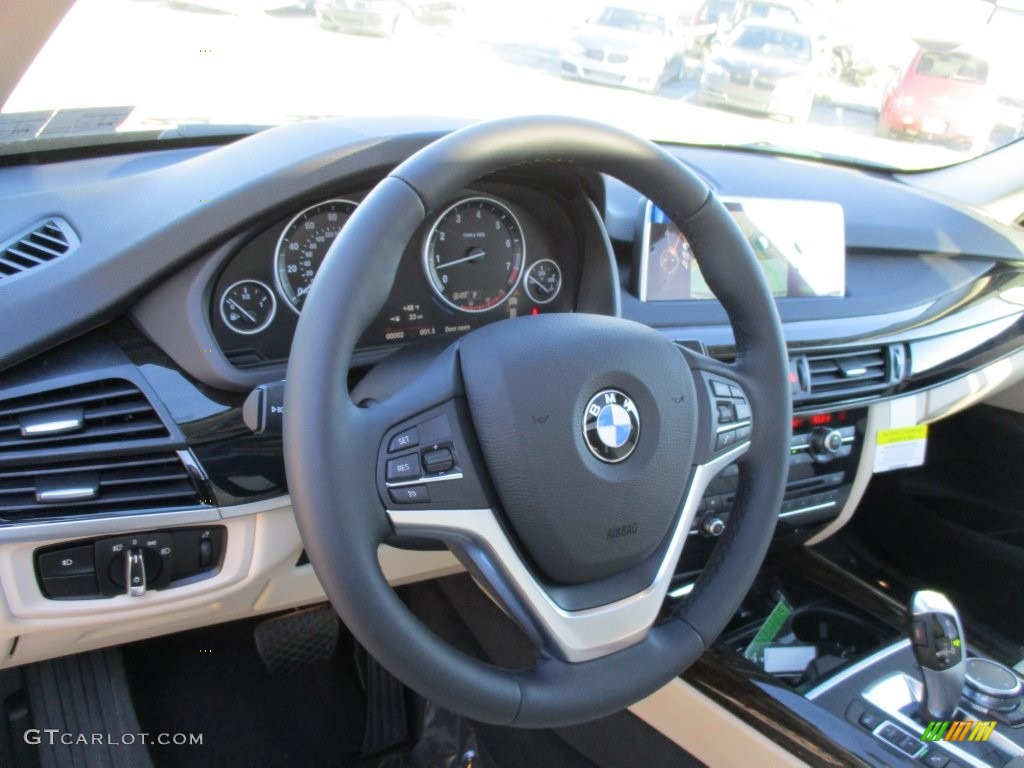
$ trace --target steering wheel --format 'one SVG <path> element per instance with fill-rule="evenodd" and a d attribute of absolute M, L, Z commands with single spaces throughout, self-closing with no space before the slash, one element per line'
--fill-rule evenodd
<path fill-rule="evenodd" d="M 284 449 L 292 506 L 308 555 L 328 597 L 357 640 L 403 683 L 442 706 L 480 721 L 529 727 L 552 727 L 608 715 L 650 694 L 685 669 L 720 633 L 750 588 L 775 528 L 786 475 L 791 410 L 784 339 L 774 303 L 752 250 L 726 210 L 704 183 L 665 150 L 625 132 L 579 119 L 540 117 L 482 122 L 439 139 L 402 163 L 365 198 L 329 250 L 301 315 L 290 356 L 285 401 Z M 730 365 L 682 348 L 651 328 L 619 318 L 578 314 L 525 317 L 488 324 L 453 343 L 406 386 L 380 402 L 360 407 L 349 396 L 347 378 L 355 343 L 387 299 L 403 251 L 426 217 L 474 181 L 492 172 L 530 163 L 580 164 L 615 176 L 647 196 L 683 228 L 708 284 L 729 315 L 736 341 L 737 360 Z M 441 540 L 538 646 L 538 660 L 528 669 L 503 669 L 470 657 L 442 641 L 421 623 L 390 588 L 378 563 L 378 547 L 398 535 Z M 706 487 L 717 471 L 738 461 L 739 482 L 728 526 L 687 600 L 668 610 L 664 598 Z"/>

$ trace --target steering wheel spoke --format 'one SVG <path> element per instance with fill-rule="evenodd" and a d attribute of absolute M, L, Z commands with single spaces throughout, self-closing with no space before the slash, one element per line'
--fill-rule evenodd
<path fill-rule="evenodd" d="M 685 348 L 683 352 L 694 376 L 700 414 L 699 421 L 703 428 L 697 442 L 697 462 L 702 464 L 717 463 L 716 459 L 724 455 L 737 459 L 747 452 L 754 429 L 753 406 L 748 391 L 754 386 L 738 364 L 728 364 Z"/>
<path fill-rule="evenodd" d="M 372 397 L 358 410 L 360 439 L 344 449 L 358 451 L 377 443 L 377 486 L 384 508 L 420 512 L 429 509 L 466 509 L 488 507 L 492 501 L 466 405 L 459 365 L 458 344 L 452 344 L 418 369 L 405 384 L 379 401 Z M 388 376 L 406 379 L 392 370 Z"/>
<path fill-rule="evenodd" d="M 503 607 L 540 649 L 557 658 L 574 664 L 603 657 L 642 641 L 657 619 L 706 486 L 717 473 L 747 450 L 744 444 L 713 457 L 708 463 L 692 467 L 689 489 L 672 532 L 657 553 L 632 574 L 625 574 L 631 582 L 643 584 L 642 588 L 611 601 L 572 609 L 566 605 L 586 605 L 588 594 L 572 595 L 570 589 L 545 584 L 538 579 L 501 521 L 499 513 L 492 509 L 443 509 L 434 504 L 420 508 L 390 506 L 387 512 L 397 534 L 441 540 L 451 548 L 479 583 Z"/>

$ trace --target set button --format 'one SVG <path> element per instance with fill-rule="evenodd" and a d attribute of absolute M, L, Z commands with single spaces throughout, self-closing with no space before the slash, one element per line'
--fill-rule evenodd
<path fill-rule="evenodd" d="M 391 438 L 388 447 L 388 453 L 392 453 L 416 447 L 419 443 L 418 432 L 418 428 L 414 426 L 404 430 Z"/>

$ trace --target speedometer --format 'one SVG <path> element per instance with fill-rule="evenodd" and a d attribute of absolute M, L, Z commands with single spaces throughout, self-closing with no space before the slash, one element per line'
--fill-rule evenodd
<path fill-rule="evenodd" d="M 302 211 L 289 222 L 279 239 L 275 254 L 275 272 L 277 285 L 281 294 L 294 311 L 299 312 L 327 251 L 345 223 L 354 211 L 357 203 L 342 199 L 333 199 L 315 205 Z"/>
<path fill-rule="evenodd" d="M 428 233 L 423 250 L 424 267 L 432 288 L 440 300 L 452 308 L 466 312 L 482 312 L 498 306 L 506 301 L 519 284 L 525 257 L 525 245 L 521 229 L 514 215 L 505 205 L 491 198 L 473 197 L 461 200 L 445 210 Z"/>

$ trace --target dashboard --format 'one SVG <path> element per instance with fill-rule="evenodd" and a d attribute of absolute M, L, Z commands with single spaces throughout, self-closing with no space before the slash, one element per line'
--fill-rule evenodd
<path fill-rule="evenodd" d="M 571 311 L 575 304 L 582 256 L 572 211 L 550 193 L 528 186 L 494 182 L 466 191 L 434 213 L 407 246 L 388 301 L 363 335 L 358 348 L 365 352 L 435 337 L 455 338 L 488 323 L 521 315 Z M 285 362 L 302 305 L 327 251 L 367 191 L 358 189 L 318 201 L 258 232 L 229 255 L 211 291 L 210 328 L 226 358 L 240 368 Z"/>
<path fill-rule="evenodd" d="M 0 649 L 0 665 L 14 665 L 87 648 L 323 600 L 291 514 L 279 427 L 250 428 L 246 408 L 275 413 L 293 335 L 308 291 L 332 290 L 315 276 L 326 250 L 375 184 L 400 162 L 457 125 L 333 120 L 284 126 L 234 141 L 8 164 L 0 169 L 1 240 L 6 250 L 66 230 L 66 254 L 0 280 L 5 333 L 0 336 Z M 795 228 L 810 218 L 832 221 L 809 249 L 829 250 L 827 277 L 815 291 L 779 289 L 777 299 L 790 355 L 795 443 L 780 531 L 799 541 L 817 541 L 848 521 L 879 460 L 879 432 L 940 419 L 1024 378 L 1024 236 L 952 201 L 923 192 L 885 172 L 739 150 L 666 146 L 727 199 L 786 203 Z M 404 250 L 388 299 L 360 339 L 351 378 L 369 391 L 387 377 L 388 361 L 430 350 L 487 324 L 541 314 L 578 312 L 622 316 L 656 329 L 678 344 L 730 361 L 738 354 L 725 311 L 691 282 L 687 291 L 651 292 L 651 267 L 675 273 L 685 260 L 656 239 L 670 228 L 632 188 L 589 169 L 539 162 L 474 181 L 427 216 Z M 710 486 L 688 546 L 687 567 L 699 568 L 727 520 L 736 469 L 728 467 Z M 383 570 L 395 584 L 459 570 L 448 552 L 385 547 L 380 554 Z M 152 541 L 153 588 L 133 597 L 113 577 L 118 545 L 146 549 Z M 92 572 L 45 576 L 79 581 L 43 584 L 42 564 L 71 560 L 70 551 L 92 554 Z M 745 429 L 742 397 L 727 391 L 719 396 L 727 435 Z M 56 494 L 55 476 L 75 479 L 80 498 Z M 144 475 L 138 456 L 160 458 L 159 475 Z M 161 492 L 134 492 L 136 482 L 147 478 Z"/>

